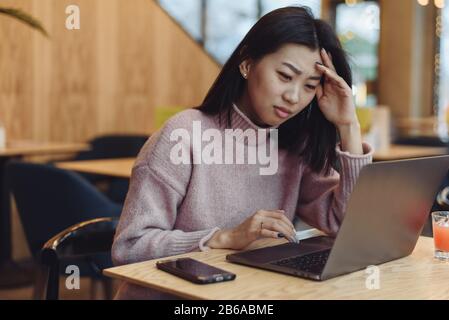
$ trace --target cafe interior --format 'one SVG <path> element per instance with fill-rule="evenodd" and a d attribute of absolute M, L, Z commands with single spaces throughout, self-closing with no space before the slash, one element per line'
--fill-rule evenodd
<path fill-rule="evenodd" d="M 333 25 L 350 59 L 353 79 L 352 89 L 363 138 L 374 147 L 374 161 L 397 160 L 448 154 L 449 132 L 449 51 L 449 4 L 442 0 L 239 0 L 0 0 L 0 300 L 32 299 L 93 300 L 113 299 L 119 281 L 104 276 L 102 270 L 112 266 L 109 254 L 114 233 L 128 189 L 133 164 L 141 148 L 150 136 L 159 130 L 169 118 L 185 109 L 199 105 L 227 59 L 254 23 L 263 15 L 275 9 L 291 5 L 307 5 L 315 15 Z M 80 265 L 80 284 L 76 290 L 67 285 L 69 265 Z M 443 210 L 449 208 L 446 188 L 441 190 L 434 205 Z M 432 237 L 431 226 L 425 226 L 422 235 Z"/>

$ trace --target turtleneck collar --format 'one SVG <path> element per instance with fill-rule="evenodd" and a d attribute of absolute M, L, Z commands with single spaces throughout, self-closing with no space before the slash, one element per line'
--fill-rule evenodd
<path fill-rule="evenodd" d="M 266 129 L 266 131 L 269 131 L 269 129 L 278 129 L 278 126 L 266 127 L 261 127 L 257 125 L 248 118 L 238 107 L 234 102 L 233 105 L 233 111 L 231 114 L 232 129 L 240 129 L 244 130 L 252 128 L 253 129 L 257 130 L 262 129 Z"/>
<path fill-rule="evenodd" d="M 242 142 L 247 145 L 257 145 L 261 143 L 265 143 L 269 140 L 270 136 L 270 131 L 278 129 L 278 126 L 266 127 L 266 128 L 258 126 L 253 122 L 239 109 L 235 103 L 233 103 L 231 114 L 231 128 L 228 127 L 224 129 L 238 130 L 237 129 L 242 130 L 241 134 L 236 134 L 236 132 L 232 133 L 236 136 L 238 142 Z M 245 136 L 245 131 L 249 129 L 255 130 L 256 139 L 255 143 L 251 143 Z M 264 136 L 264 139 L 260 140 L 259 138 Z"/>

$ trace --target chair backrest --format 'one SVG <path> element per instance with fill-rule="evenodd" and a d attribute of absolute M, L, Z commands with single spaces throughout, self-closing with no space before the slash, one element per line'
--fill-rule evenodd
<path fill-rule="evenodd" d="M 30 250 L 35 257 L 46 241 L 63 230 L 79 222 L 102 217 L 116 217 L 120 215 L 121 207 L 111 201 L 86 180 L 76 173 L 64 170 L 48 165 L 18 162 L 13 162 L 7 165 L 7 183 L 14 196 Z"/>
<path fill-rule="evenodd" d="M 75 158 L 75 160 L 86 160 L 110 158 L 120 158 L 133 157 L 137 156 L 140 150 L 150 136 L 145 135 L 104 135 L 92 139 L 89 143 L 91 146 L 91 150 L 79 153 Z"/>
<path fill-rule="evenodd" d="M 75 257 L 80 256 L 92 255 L 102 253 L 107 253 L 111 251 L 113 241 L 115 232 L 119 219 L 118 217 L 112 217 L 108 218 L 99 218 L 81 222 L 62 231 L 47 241 L 42 248 L 43 258 L 43 263 L 51 262 L 52 257 L 44 256 L 47 255 L 55 255 L 58 259 Z"/>
<path fill-rule="evenodd" d="M 77 265 L 84 260 L 97 276 L 102 276 L 102 271 L 104 268 L 111 267 L 110 254 L 116 227 L 118 223 L 118 218 L 98 218 L 73 225 L 59 233 L 46 242 L 41 251 L 40 261 L 41 265 L 38 271 L 35 288 L 35 298 L 52 300 L 58 299 L 59 293 L 59 279 L 61 264 L 64 261 L 76 259 Z M 106 294 L 111 295 L 111 291 Z"/>

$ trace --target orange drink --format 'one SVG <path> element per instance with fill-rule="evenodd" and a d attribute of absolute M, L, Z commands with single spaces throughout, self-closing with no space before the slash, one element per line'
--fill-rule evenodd
<path fill-rule="evenodd" d="M 433 212 L 432 215 L 433 234 L 434 238 L 435 252 L 435 258 L 443 260 L 449 261 L 449 211 L 440 211 L 438 212 Z"/>

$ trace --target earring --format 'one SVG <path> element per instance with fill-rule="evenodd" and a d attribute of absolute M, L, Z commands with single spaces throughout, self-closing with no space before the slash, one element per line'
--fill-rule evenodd
<path fill-rule="evenodd" d="M 247 73 L 243 73 L 243 76 L 246 80 L 248 75 L 247 74 Z"/>

